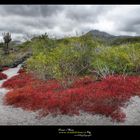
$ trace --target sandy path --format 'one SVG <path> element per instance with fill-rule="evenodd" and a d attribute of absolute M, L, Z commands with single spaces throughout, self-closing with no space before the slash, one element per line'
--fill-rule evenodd
<path fill-rule="evenodd" d="M 25 111 L 19 108 L 14 108 L 10 106 L 7 106 L 3 105 L 3 98 L 8 90 L 4 89 L 5 88 L 0 88 L 0 125 L 140 125 L 140 98 L 138 97 L 132 97 L 127 107 L 125 108 L 123 108 L 123 110 L 126 114 L 126 120 L 124 123 L 120 123 L 112 122 L 111 119 L 103 116 L 97 115 L 92 115 L 85 113 L 81 113 L 81 115 L 79 116 L 74 116 L 60 115 L 56 117 L 54 117 L 51 115 L 49 115 L 43 118 L 39 119 L 36 118 L 37 114 L 37 112 L 31 112 Z M 14 68 L 4 71 L 3 73 L 7 74 L 9 78 L 17 74 L 18 69 L 19 71 L 20 66 L 16 67 L 18 68 Z M 5 80 L 1 80 L 0 83 L 0 87 L 1 85 Z"/>

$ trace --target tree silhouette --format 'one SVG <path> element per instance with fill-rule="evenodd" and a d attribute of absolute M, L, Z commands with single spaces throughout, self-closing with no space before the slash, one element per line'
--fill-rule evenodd
<path fill-rule="evenodd" d="M 5 44 L 4 48 L 4 52 L 5 54 L 9 54 L 9 47 L 8 46 L 10 41 L 12 40 L 11 35 L 8 31 L 7 33 L 3 33 L 3 39 Z"/>

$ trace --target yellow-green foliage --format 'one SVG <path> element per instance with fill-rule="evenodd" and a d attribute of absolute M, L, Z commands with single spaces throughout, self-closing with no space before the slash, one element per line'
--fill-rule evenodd
<path fill-rule="evenodd" d="M 33 55 L 37 55 L 39 52 L 43 52 L 47 53 L 52 50 L 52 49 L 56 47 L 56 41 L 52 39 L 44 38 L 43 39 L 39 37 L 40 38 L 35 39 L 31 42 L 31 46 L 33 53 Z"/>
<path fill-rule="evenodd" d="M 7 66 L 11 66 L 15 63 L 14 62 L 20 59 L 28 53 L 30 52 L 30 48 L 29 45 L 30 47 L 30 42 L 26 42 L 20 45 L 15 46 L 13 45 L 14 46 L 9 46 L 10 48 L 9 54 L 5 55 L 3 51 L 3 48 L 0 48 L 0 66 L 4 66 L 3 65 Z"/>
<path fill-rule="evenodd" d="M 136 70 L 136 69 L 140 67 L 140 44 L 132 44 L 130 45 L 117 46 L 109 47 L 100 47 L 98 48 L 98 52 L 96 54 L 95 59 L 92 64 L 92 66 L 98 70 L 98 69 L 102 68 L 107 67 L 111 70 L 117 73 L 129 73 Z"/>
<path fill-rule="evenodd" d="M 36 75 L 37 74 L 40 78 L 44 79 L 45 78 L 46 68 L 46 59 L 47 61 L 46 56 L 44 53 L 41 52 L 39 53 L 36 55 L 35 55 L 27 60 L 27 70 L 28 70 Z"/>
<path fill-rule="evenodd" d="M 118 73 L 132 73 L 132 72 L 140 70 L 140 45 L 139 43 L 122 45 L 110 46 L 105 45 L 100 43 L 89 36 L 84 36 L 80 37 L 69 37 L 61 39 L 56 40 L 48 39 L 49 38 L 43 39 L 37 38 L 33 40 L 31 44 L 33 53 L 33 55 L 27 62 L 27 67 L 28 71 L 33 72 L 33 73 L 41 78 L 46 79 L 52 78 L 61 79 L 66 79 L 70 77 L 72 78 L 78 75 L 85 75 L 90 73 L 94 71 L 95 69 L 97 73 L 100 72 L 104 72 L 108 74 L 111 72 Z"/>
<path fill-rule="evenodd" d="M 33 71 L 39 75 L 43 78 L 47 78 L 48 77 L 60 79 L 71 77 L 73 77 L 80 74 L 85 74 L 87 71 L 87 69 L 91 63 L 92 53 L 93 48 L 94 50 L 95 44 L 89 45 L 84 42 L 80 42 L 79 38 L 71 38 L 69 43 L 65 43 L 65 42 L 66 41 L 62 40 L 57 41 L 57 47 L 52 48 L 44 47 L 45 44 L 40 42 L 37 42 L 37 43 L 33 45 L 33 57 L 28 60 L 27 65 L 29 71 Z"/>

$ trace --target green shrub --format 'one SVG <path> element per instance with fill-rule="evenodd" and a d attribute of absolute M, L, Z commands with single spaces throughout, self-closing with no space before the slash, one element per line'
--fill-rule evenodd
<path fill-rule="evenodd" d="M 92 63 L 92 67 L 96 69 L 97 72 L 102 71 L 102 69 L 104 69 L 108 68 L 108 73 L 110 70 L 110 73 L 116 73 L 123 74 L 121 73 L 127 74 L 125 73 L 129 74 L 135 71 L 139 68 L 140 68 L 140 47 L 137 46 L 140 46 L 139 44 L 134 44 L 132 45 L 117 46 L 111 47 L 97 47 L 98 51 L 95 55 L 95 58 L 93 62 Z"/>
<path fill-rule="evenodd" d="M 31 71 L 35 73 L 41 78 L 46 79 L 53 78 L 61 80 L 65 79 L 66 80 L 70 83 L 74 80 L 75 77 L 79 75 L 83 75 L 87 73 L 88 72 L 87 70 L 90 65 L 92 61 L 92 49 L 94 49 L 93 46 L 88 46 L 84 44 L 78 44 L 78 43 L 71 45 L 67 45 L 61 42 L 59 42 L 58 46 L 51 50 L 42 52 L 43 49 L 38 46 L 36 47 L 40 49 L 40 53 L 36 53 L 36 55 L 34 54 L 32 58 L 31 58 L 27 61 L 27 65 L 28 71 Z M 37 52 L 37 50 L 34 51 Z"/>
<path fill-rule="evenodd" d="M 99 40 L 94 40 L 91 36 L 71 37 L 55 40 L 49 38 L 45 36 L 41 37 L 35 38 L 31 41 L 32 50 L 33 52 L 33 56 L 27 61 L 27 69 L 34 74 L 42 79 L 47 79 L 54 78 L 60 80 L 66 80 L 70 83 L 73 81 L 76 76 L 83 75 L 91 74 L 91 72 L 96 72 L 97 75 L 101 77 L 105 77 L 107 75 L 116 73 L 119 74 L 133 74 L 131 73 L 140 71 L 140 43 L 111 46 L 108 46 L 99 42 Z"/>

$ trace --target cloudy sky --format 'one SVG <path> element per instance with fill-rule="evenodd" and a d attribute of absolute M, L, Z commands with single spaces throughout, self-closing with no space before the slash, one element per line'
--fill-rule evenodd
<path fill-rule="evenodd" d="M 33 35 L 42 34 L 46 32 L 52 37 L 55 36 L 55 37 L 71 36 L 76 34 L 76 32 L 79 34 L 86 32 L 92 29 L 96 29 L 107 32 L 114 35 L 140 35 L 140 5 L 74 5 L 20 5 L 0 5 L 0 40 L 2 40 L 2 32 L 11 32 L 12 36 L 14 40 L 21 40 L 25 38 L 29 37 Z"/>

